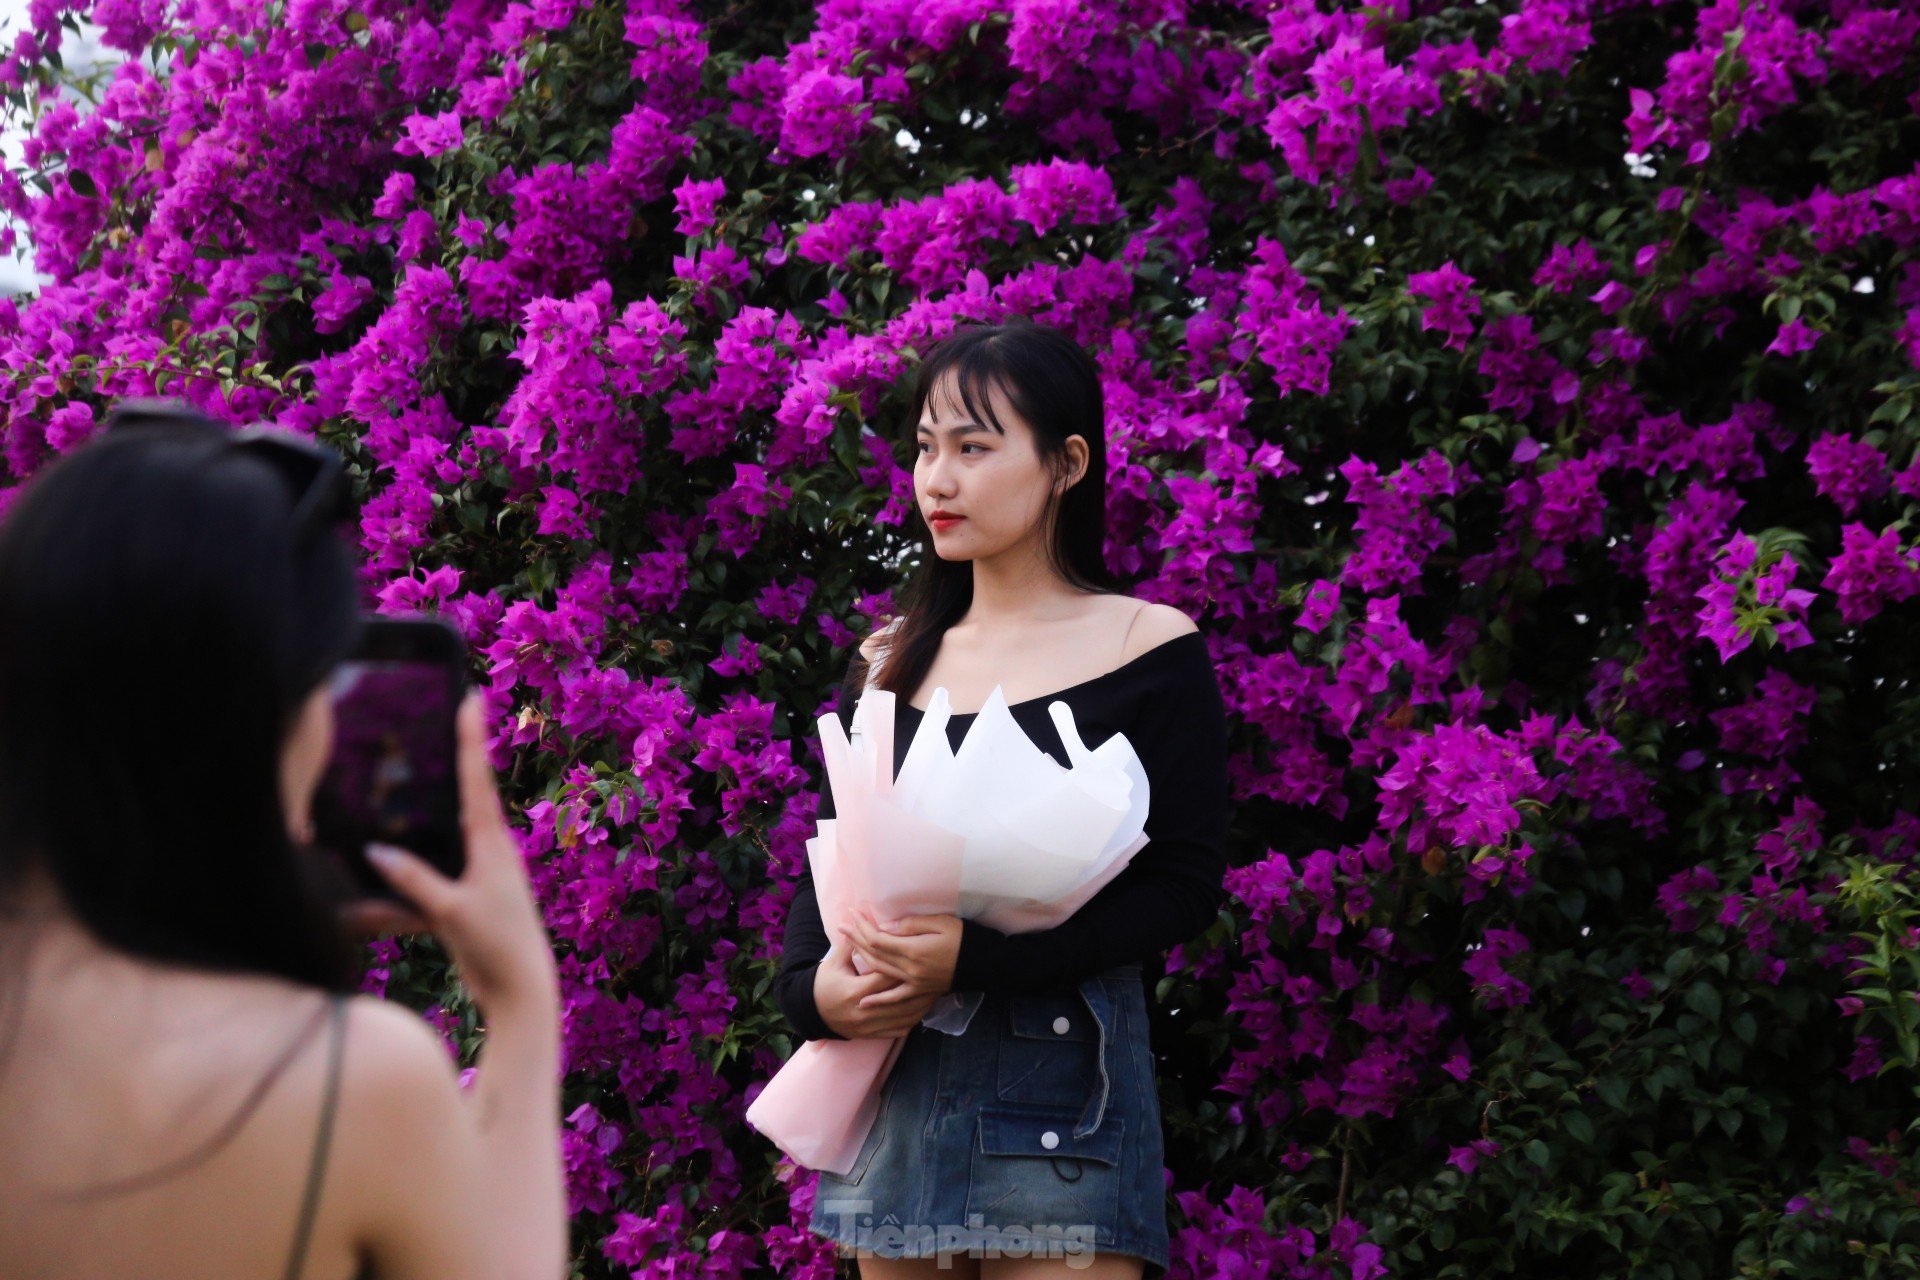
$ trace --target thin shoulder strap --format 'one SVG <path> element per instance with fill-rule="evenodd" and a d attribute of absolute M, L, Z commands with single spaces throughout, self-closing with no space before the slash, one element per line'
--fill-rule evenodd
<path fill-rule="evenodd" d="M 286 1273 L 286 1280 L 299 1280 L 308 1248 L 329 1152 L 337 1105 L 348 1007 L 347 998 L 338 994 L 329 996 L 331 1006 L 326 1073 L 319 1121 L 291 1253 Z"/>

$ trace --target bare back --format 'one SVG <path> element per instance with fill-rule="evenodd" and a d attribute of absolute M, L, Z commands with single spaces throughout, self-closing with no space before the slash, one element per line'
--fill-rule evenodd
<path fill-rule="evenodd" d="M 100 947 L 76 927 L 42 929 L 0 1001 L 0 1086 L 0 1254 L 8 1280 L 92 1280 L 109 1275 L 154 1280 L 275 1280 L 288 1275 L 327 1090 L 330 1041 L 339 1045 L 337 1108 L 298 1273 L 302 1280 L 349 1280 L 366 1261 L 381 1262 L 381 1276 L 461 1274 L 456 1206 L 422 1207 L 421 1198 L 458 1196 L 460 1186 L 395 1187 L 393 1178 L 424 1169 L 413 1133 L 420 1123 L 435 1123 L 433 1094 L 457 1108 L 452 1066 L 420 1018 L 361 997 L 349 1001 L 339 1037 L 332 1036 L 330 996 L 289 982 L 146 963 Z M 408 1255 L 436 1247 L 453 1251 L 429 1270 L 414 1270 Z"/>

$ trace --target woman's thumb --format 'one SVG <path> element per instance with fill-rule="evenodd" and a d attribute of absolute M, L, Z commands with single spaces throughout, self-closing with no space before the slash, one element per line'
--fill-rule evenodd
<path fill-rule="evenodd" d="M 454 883 L 422 859 L 404 850 L 386 844 L 370 843 L 366 848 L 368 860 L 403 897 L 429 916 L 437 914 Z"/>

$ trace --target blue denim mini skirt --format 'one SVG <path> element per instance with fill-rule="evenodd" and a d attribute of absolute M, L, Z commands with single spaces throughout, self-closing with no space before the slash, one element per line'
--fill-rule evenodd
<path fill-rule="evenodd" d="M 1168 1262 L 1163 1135 L 1140 966 L 1134 962 L 1057 991 L 984 998 L 964 1033 L 956 1036 L 918 1025 L 910 1031 L 883 1088 L 879 1117 L 846 1177 L 821 1172 L 810 1226 L 817 1234 L 885 1258 L 924 1258 L 946 1253 L 978 1257 L 1075 1258 L 1118 1253 L 1144 1259 L 1147 1280 L 1162 1274 Z"/>

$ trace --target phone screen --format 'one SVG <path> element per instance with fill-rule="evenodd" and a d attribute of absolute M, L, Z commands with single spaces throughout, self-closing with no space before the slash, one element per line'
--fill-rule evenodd
<path fill-rule="evenodd" d="M 364 848 L 369 843 L 389 844 L 414 852 L 450 875 L 459 874 L 462 853 L 458 829 L 454 720 L 461 691 L 444 660 L 388 658 L 344 661 L 329 680 L 334 725 L 332 754 L 314 799 L 313 815 L 317 845 L 347 864 L 362 891 L 392 897 L 384 880 L 365 863 Z"/>

